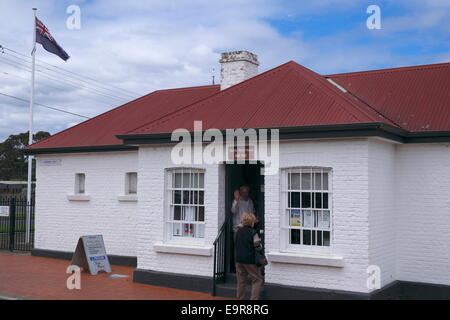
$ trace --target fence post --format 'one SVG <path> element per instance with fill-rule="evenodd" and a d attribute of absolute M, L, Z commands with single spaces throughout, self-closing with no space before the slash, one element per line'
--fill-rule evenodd
<path fill-rule="evenodd" d="M 14 250 L 15 238 L 15 233 L 16 213 L 16 200 L 13 198 L 11 198 L 10 203 L 10 214 L 9 234 L 10 238 L 9 243 L 9 248 L 11 252 Z"/>

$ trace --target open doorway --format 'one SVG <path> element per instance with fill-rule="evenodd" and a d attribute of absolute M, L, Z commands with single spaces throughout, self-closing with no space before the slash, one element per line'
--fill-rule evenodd
<path fill-rule="evenodd" d="M 259 221 L 257 228 L 260 232 L 263 245 L 264 247 L 264 177 L 261 172 L 263 165 L 260 161 L 256 164 L 247 163 L 243 164 L 226 164 L 225 168 L 226 186 L 225 191 L 226 207 L 226 213 L 230 219 L 228 220 L 232 222 L 232 215 L 231 208 L 234 197 L 233 198 L 234 191 L 245 185 L 249 187 L 249 197 L 253 202 L 255 209 L 255 214 Z M 232 227 L 230 226 L 227 231 L 226 250 L 226 267 L 225 267 L 227 274 L 235 274 L 234 245 Z"/>

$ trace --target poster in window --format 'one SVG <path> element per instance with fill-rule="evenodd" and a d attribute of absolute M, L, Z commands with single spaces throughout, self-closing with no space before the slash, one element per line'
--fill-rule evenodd
<path fill-rule="evenodd" d="M 306 210 L 303 212 L 304 216 L 304 227 L 312 227 L 313 223 L 313 216 L 312 211 Z"/>
<path fill-rule="evenodd" d="M 330 212 L 328 211 L 323 211 L 322 213 L 322 217 L 323 218 L 319 219 L 319 223 L 318 227 L 324 229 L 329 229 L 330 225 Z"/>
<path fill-rule="evenodd" d="M 293 226 L 300 227 L 301 225 L 301 210 L 291 210 L 290 213 L 290 225 Z"/>
<path fill-rule="evenodd" d="M 184 231 L 183 236 L 186 237 L 193 237 L 194 235 L 194 225 L 192 224 L 184 224 Z"/>
<path fill-rule="evenodd" d="M 181 225 L 180 223 L 176 223 L 174 224 L 173 225 L 173 236 L 181 236 L 182 234 Z"/>

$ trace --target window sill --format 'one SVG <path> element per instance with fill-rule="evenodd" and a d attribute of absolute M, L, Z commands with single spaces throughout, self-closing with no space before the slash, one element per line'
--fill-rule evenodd
<path fill-rule="evenodd" d="M 138 200 L 138 199 L 137 195 L 121 195 L 117 197 L 117 200 L 120 202 L 137 202 Z"/>
<path fill-rule="evenodd" d="M 190 246 L 170 244 L 157 243 L 153 247 L 156 252 L 165 253 L 169 253 L 189 255 L 206 256 L 212 256 L 212 247 Z"/>
<path fill-rule="evenodd" d="M 267 254 L 267 256 L 269 261 L 273 263 L 299 264 L 306 265 L 327 266 L 332 267 L 336 267 L 340 268 L 344 267 L 344 261 L 343 257 L 328 255 L 309 254 L 299 253 L 272 252 L 271 252 Z"/>
<path fill-rule="evenodd" d="M 90 201 L 91 199 L 92 198 L 88 195 L 84 194 L 70 194 L 72 195 L 67 195 L 67 199 L 70 201 Z"/>

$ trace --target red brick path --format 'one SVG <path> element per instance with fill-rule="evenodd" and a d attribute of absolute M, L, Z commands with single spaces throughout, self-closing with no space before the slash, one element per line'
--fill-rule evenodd
<path fill-rule="evenodd" d="M 104 273 L 94 276 L 83 272 L 81 278 L 81 290 L 68 290 L 65 285 L 69 276 L 66 271 L 70 261 L 35 257 L 24 255 L 16 255 L 0 252 L 0 296 L 16 297 L 28 299 L 61 299 L 65 300 L 80 299 L 95 300 L 99 299 L 116 300 L 120 299 L 159 300 L 179 300 L 188 299 L 197 300 L 216 299 L 208 294 L 132 283 L 132 273 L 134 269 L 130 267 L 112 266 L 112 274 L 119 274 L 128 275 L 128 278 L 116 279 L 107 279 Z"/>

